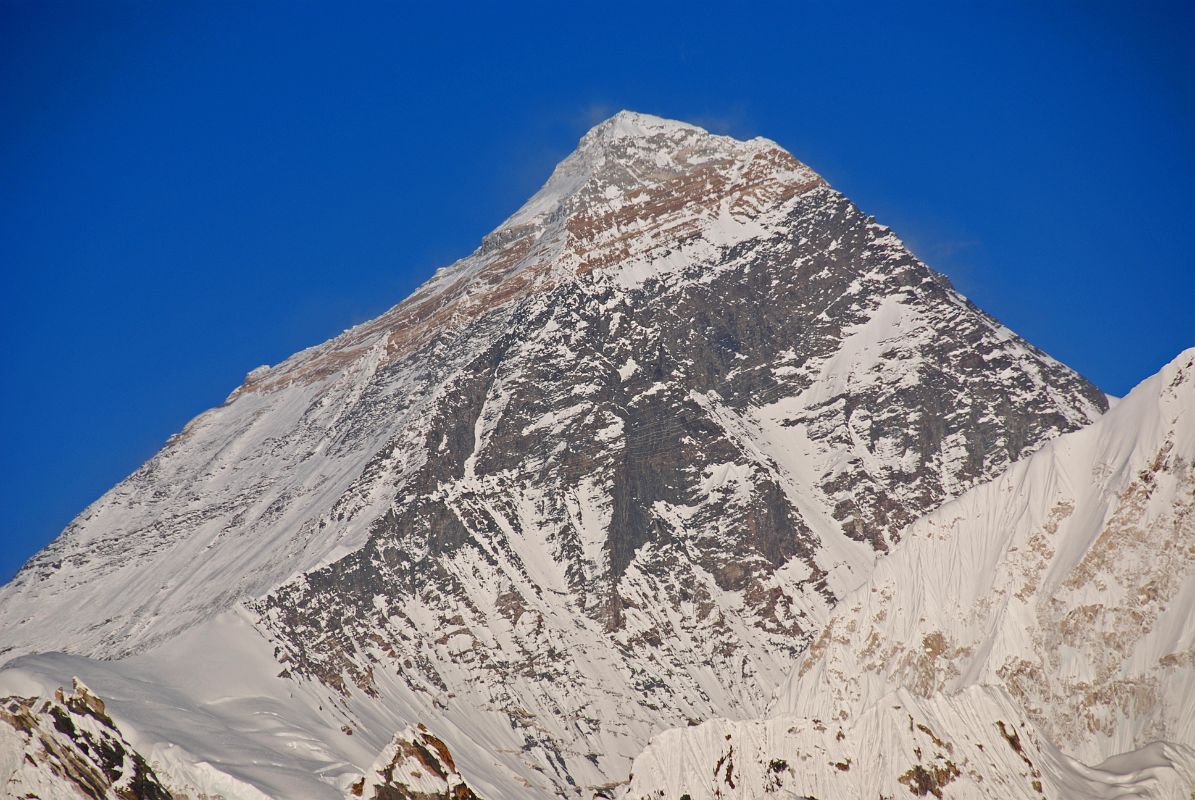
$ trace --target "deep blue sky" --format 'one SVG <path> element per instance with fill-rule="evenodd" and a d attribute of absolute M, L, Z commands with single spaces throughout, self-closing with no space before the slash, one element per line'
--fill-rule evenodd
<path fill-rule="evenodd" d="M 90 502 L 144 461 L 192 416 L 222 400 L 250 369 L 327 338 L 399 301 L 438 266 L 464 254 L 532 192 L 591 124 L 622 107 L 698 122 L 719 132 L 773 137 L 898 233 L 982 307 L 1113 394 L 1123 393 L 1194 341 L 1195 29 L 1191 3 L 876 4 L 790 3 L 753 7 L 584 3 L 490 10 L 440 3 L 417 13 L 400 4 L 134 3 L 65 4 L 0 2 L 0 250 L 4 306 L 0 321 L 5 364 L 0 416 L 0 581 Z"/>

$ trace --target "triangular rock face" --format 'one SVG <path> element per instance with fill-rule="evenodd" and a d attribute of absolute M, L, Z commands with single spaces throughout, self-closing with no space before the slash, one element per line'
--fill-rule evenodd
<path fill-rule="evenodd" d="M 269 369 L 259 369 L 221 406 L 195 420 L 147 465 L 95 504 L 0 593 L 0 648 L 18 652 L 58 649 L 108 657 L 142 651 L 244 599 L 292 680 L 315 679 L 343 697 L 344 714 L 356 719 L 373 707 L 430 724 L 472 768 L 509 776 L 518 790 L 484 782 L 486 797 L 581 794 L 625 776 L 628 760 L 658 730 L 715 715 L 758 715 L 840 596 L 863 580 L 907 523 L 1107 409 L 1106 398 L 1091 385 L 982 313 L 808 168 L 766 139 L 743 142 L 645 115 L 623 113 L 593 129 L 535 197 L 466 257 L 383 316 Z"/>

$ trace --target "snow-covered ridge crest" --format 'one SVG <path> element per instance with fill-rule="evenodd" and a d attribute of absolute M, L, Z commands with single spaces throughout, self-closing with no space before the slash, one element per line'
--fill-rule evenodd
<path fill-rule="evenodd" d="M 841 604 L 776 701 L 775 709 L 838 717 L 856 714 L 896 684 L 926 696 L 977 683 L 1002 684 L 1055 743 L 1087 760 L 1099 760 L 1159 738 L 1195 744 L 1195 506 L 1195 348 L 1181 354 L 1090 427 L 1059 438 L 994 481 L 977 488 L 917 521 L 906 532 L 904 544 L 879 564 L 871 580 Z"/>
<path fill-rule="evenodd" d="M 748 721 L 715 720 L 662 734 L 636 759 L 630 779 L 617 796 L 622 800 L 765 800 L 772 797 L 830 800 L 873 798 L 932 797 L 953 800 L 1188 800 L 1195 778 L 1195 748 L 1175 743 L 1153 743 L 1088 767 L 1052 745 L 999 687 L 971 686 L 956 694 L 921 697 L 905 689 L 893 690 L 850 721 L 791 715 Z"/>
<path fill-rule="evenodd" d="M 696 125 L 624 110 L 594 127 L 582 137 L 575 151 L 558 165 L 544 186 L 499 227 L 499 231 L 544 220 L 558 214 L 592 179 L 603 181 L 599 189 L 605 198 L 612 199 L 611 184 L 603 180 L 602 171 L 617 167 L 634 170 L 639 184 L 666 176 L 674 176 L 714 160 L 734 159 L 748 161 L 760 154 L 770 152 L 783 153 L 792 176 L 805 181 L 815 176 L 812 171 L 797 162 L 773 141 L 760 137 L 745 141 L 710 133 Z"/>

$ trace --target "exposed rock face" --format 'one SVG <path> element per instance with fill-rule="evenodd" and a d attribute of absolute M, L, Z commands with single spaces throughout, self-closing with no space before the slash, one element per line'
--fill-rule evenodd
<path fill-rule="evenodd" d="M 827 798 L 869 797 L 894 792 L 901 781 L 915 794 L 954 797 L 1138 797 L 1187 799 L 1195 789 L 1195 451 L 1195 354 L 1192 348 L 1143 384 L 1091 427 L 1062 437 L 1007 472 L 915 522 L 867 583 L 843 599 L 820 637 L 803 655 L 772 710 L 773 718 L 754 722 L 710 722 L 700 730 L 677 730 L 660 737 L 635 763 L 630 798 L 688 793 L 693 799 L 766 796 L 774 778 L 762 767 L 776 759 L 801 766 L 785 777 L 787 790 Z M 734 792 L 714 768 L 726 750 L 721 738 L 737 743 L 739 770 Z M 850 779 L 825 766 L 853 758 Z M 904 773 L 900 759 L 916 755 L 920 769 Z M 958 771 L 948 791 L 940 783 L 952 763 Z M 924 723 L 942 740 L 926 745 Z"/>
<path fill-rule="evenodd" d="M 363 778 L 352 786 L 349 796 L 375 800 L 480 800 L 457 770 L 453 757 L 445 743 L 421 725 L 399 732 Z"/>
<path fill-rule="evenodd" d="M 692 126 L 624 112 L 591 131 L 540 192 L 466 257 L 380 318 L 251 376 L 222 406 L 197 418 L 149 463 L 89 509 L 0 593 L 0 654 L 56 649 L 105 658 L 141 652 L 241 601 L 247 603 L 290 678 L 321 681 L 351 724 L 374 706 L 429 722 L 459 754 L 465 744 L 529 796 L 586 794 L 618 780 L 651 734 L 695 719 L 759 715 L 839 598 L 866 578 L 906 524 L 1107 409 L 1102 393 L 971 305 L 897 239 L 772 142 L 713 136 Z"/>
<path fill-rule="evenodd" d="M 94 800 L 171 800 L 172 796 L 162 785 L 153 771 L 125 739 L 105 710 L 104 703 L 77 680 L 72 694 L 58 691 L 53 699 L 14 697 L 0 698 L 0 792 L 4 797 L 43 800 L 90 798 Z"/>

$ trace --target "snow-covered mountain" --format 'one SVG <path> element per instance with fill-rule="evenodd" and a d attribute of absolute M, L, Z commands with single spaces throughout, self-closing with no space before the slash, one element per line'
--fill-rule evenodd
<path fill-rule="evenodd" d="M 937 797 L 1066 798 L 1138 797 L 1187 799 L 1195 789 L 1195 463 L 1195 349 L 1190 349 L 1142 384 L 1097 423 L 1055 440 L 990 483 L 977 487 L 912 524 L 895 550 L 878 564 L 870 580 L 844 598 L 816 642 L 803 654 L 765 721 L 717 721 L 661 735 L 636 762 L 627 797 L 756 798 L 777 790 L 825 798 L 900 796 L 904 788 L 929 787 Z"/>
<path fill-rule="evenodd" d="M 385 314 L 273 367 L 258 368 L 221 406 L 196 418 L 143 467 L 90 507 L 0 592 L 0 658 L 14 659 L 0 680 L 47 690 L 79 673 L 105 697 L 133 744 L 178 780 L 230 797 L 338 796 L 360 778 L 397 733 L 421 722 L 449 748 L 467 784 L 484 798 L 574 796 L 613 792 L 648 739 L 666 729 L 715 717 L 760 718 L 839 600 L 865 581 L 910 523 L 1104 412 L 1108 400 L 1094 387 L 974 307 L 878 224 L 773 142 L 715 136 L 690 125 L 624 112 L 592 129 L 534 197 L 480 245 Z"/>

